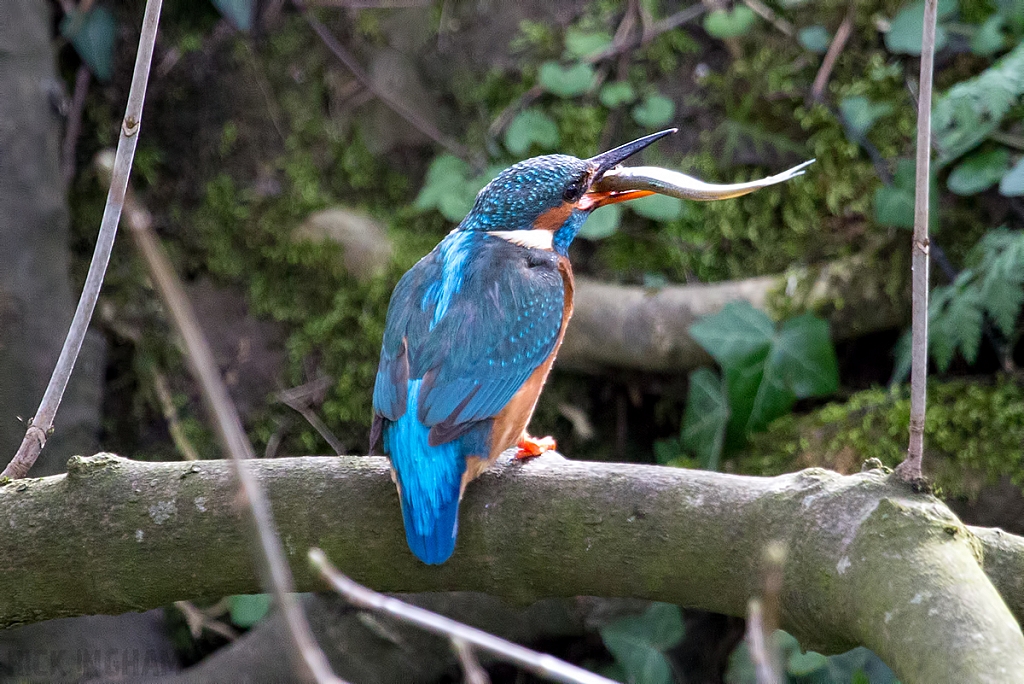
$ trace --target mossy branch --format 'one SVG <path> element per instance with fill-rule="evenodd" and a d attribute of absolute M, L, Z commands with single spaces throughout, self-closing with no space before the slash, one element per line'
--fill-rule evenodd
<path fill-rule="evenodd" d="M 607 283 L 577 277 L 574 314 L 557 361 L 559 367 L 587 371 L 610 366 L 660 372 L 682 372 L 713 363 L 706 351 L 689 335 L 689 327 L 701 317 L 718 312 L 727 302 L 741 300 L 775 315 L 811 311 L 828 317 L 834 339 L 848 339 L 879 330 L 898 327 L 907 320 L 908 302 L 890 294 L 887 284 L 893 276 L 883 258 L 864 255 L 811 268 L 795 268 L 782 274 L 711 284 L 675 285 L 656 289 Z"/>
<path fill-rule="evenodd" d="M 807 646 L 830 653 L 863 643 L 883 657 L 906 683 L 1008 681 L 1006 673 L 1024 672 L 1024 636 L 993 581 L 1021 617 L 1024 541 L 995 531 L 970 531 L 936 498 L 913 494 L 879 470 L 846 477 L 819 469 L 767 479 L 651 466 L 573 462 L 552 456 L 496 467 L 466 491 L 456 556 L 439 568 L 421 565 L 406 549 L 395 491 L 385 458 L 311 457 L 254 461 L 252 470 L 268 493 L 300 592 L 321 588 L 304 559 L 309 547 L 319 546 L 354 579 L 383 591 L 475 590 L 525 602 L 546 596 L 628 596 L 663 601 L 734 615 L 745 615 L 747 600 L 760 584 L 759 560 L 766 543 L 778 539 L 788 547 L 780 622 Z M 7 522 L 0 546 L 0 581 L 8 589 L 0 601 L 0 626 L 72 615 L 147 609 L 187 598 L 208 598 L 260 591 L 237 508 L 237 495 L 229 464 L 224 461 L 149 463 L 102 455 L 71 460 L 67 475 L 15 481 L 0 488 L 0 513 Z"/>

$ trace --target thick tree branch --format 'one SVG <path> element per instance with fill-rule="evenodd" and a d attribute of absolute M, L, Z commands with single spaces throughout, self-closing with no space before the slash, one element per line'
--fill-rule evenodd
<path fill-rule="evenodd" d="M 466 491 L 458 550 L 449 562 L 437 568 L 420 565 L 405 547 L 398 504 L 384 458 L 313 457 L 252 461 L 253 472 L 268 492 L 299 591 L 319 587 L 304 561 L 307 548 L 320 545 L 352 578 L 384 591 L 477 590 L 524 602 L 545 596 L 635 596 L 741 616 L 761 580 L 759 562 L 766 544 L 777 539 L 788 547 L 780 623 L 810 647 L 832 653 L 862 643 L 879 653 L 906 683 L 1006 681 L 1006 673 L 1024 672 L 1024 638 L 1011 613 L 983 572 L 980 559 L 1003 591 L 1019 592 L 1022 540 L 988 531 L 974 535 L 936 498 L 913 494 L 878 470 L 847 477 L 818 469 L 768 479 L 658 467 L 574 462 L 553 456 L 495 468 Z M 0 514 L 8 521 L 0 545 L 0 580 L 7 589 L 0 601 L 0 625 L 68 615 L 139 610 L 185 599 L 259 591 L 250 563 L 228 462 L 144 463 L 107 456 L 71 459 L 68 475 L 11 482 L 0 489 Z M 1020 595 L 1011 595 L 1010 605 L 1020 608 Z"/>
<path fill-rule="evenodd" d="M 606 283 L 577 277 L 574 313 L 558 357 L 559 367 L 587 371 L 611 366 L 657 372 L 681 372 L 712 363 L 711 357 L 690 337 L 688 329 L 700 317 L 718 312 L 728 301 L 745 300 L 756 308 L 820 312 L 830 320 L 834 339 L 848 339 L 871 332 L 899 326 L 907 320 L 909 303 L 888 295 L 885 282 L 892 275 L 863 256 L 811 268 L 796 268 L 787 273 L 712 284 L 678 285 L 655 289 Z"/>

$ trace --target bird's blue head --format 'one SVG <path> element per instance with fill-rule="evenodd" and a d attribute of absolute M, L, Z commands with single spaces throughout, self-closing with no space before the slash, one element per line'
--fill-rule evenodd
<path fill-rule="evenodd" d="M 563 256 L 591 212 L 598 207 L 652 194 L 646 190 L 619 192 L 592 192 L 591 187 L 606 172 L 657 140 L 676 131 L 669 129 L 639 139 L 585 160 L 566 155 L 548 155 L 532 158 L 515 164 L 502 172 L 479 192 L 472 210 L 459 225 L 458 230 L 498 231 L 551 231 L 551 248 Z"/>

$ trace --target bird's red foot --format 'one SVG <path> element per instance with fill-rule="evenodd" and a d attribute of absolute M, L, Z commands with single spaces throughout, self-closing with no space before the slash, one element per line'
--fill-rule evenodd
<path fill-rule="evenodd" d="M 523 460 L 536 457 L 548 451 L 556 450 L 557 446 L 555 441 L 552 437 L 548 436 L 541 438 L 531 437 L 527 435 L 517 444 L 517 452 L 515 456 L 516 460 Z"/>

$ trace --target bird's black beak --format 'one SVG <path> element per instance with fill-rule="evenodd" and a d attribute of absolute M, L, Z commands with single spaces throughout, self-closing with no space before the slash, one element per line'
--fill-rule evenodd
<path fill-rule="evenodd" d="M 587 160 L 594 170 L 591 179 L 591 184 L 597 183 L 606 172 L 616 167 L 626 159 L 662 138 L 677 132 L 677 128 L 670 128 L 638 139 L 597 155 Z M 598 192 L 587 192 L 581 200 L 582 208 L 591 209 L 608 204 L 624 201 L 653 194 L 650 190 L 638 190 L 634 191 Z"/>
<path fill-rule="evenodd" d="M 652 134 L 643 137 L 610 150 L 589 159 L 588 162 L 596 167 L 593 177 L 594 181 L 598 180 L 605 172 L 621 163 L 628 158 L 662 138 L 675 133 L 678 129 L 672 128 Z"/>

